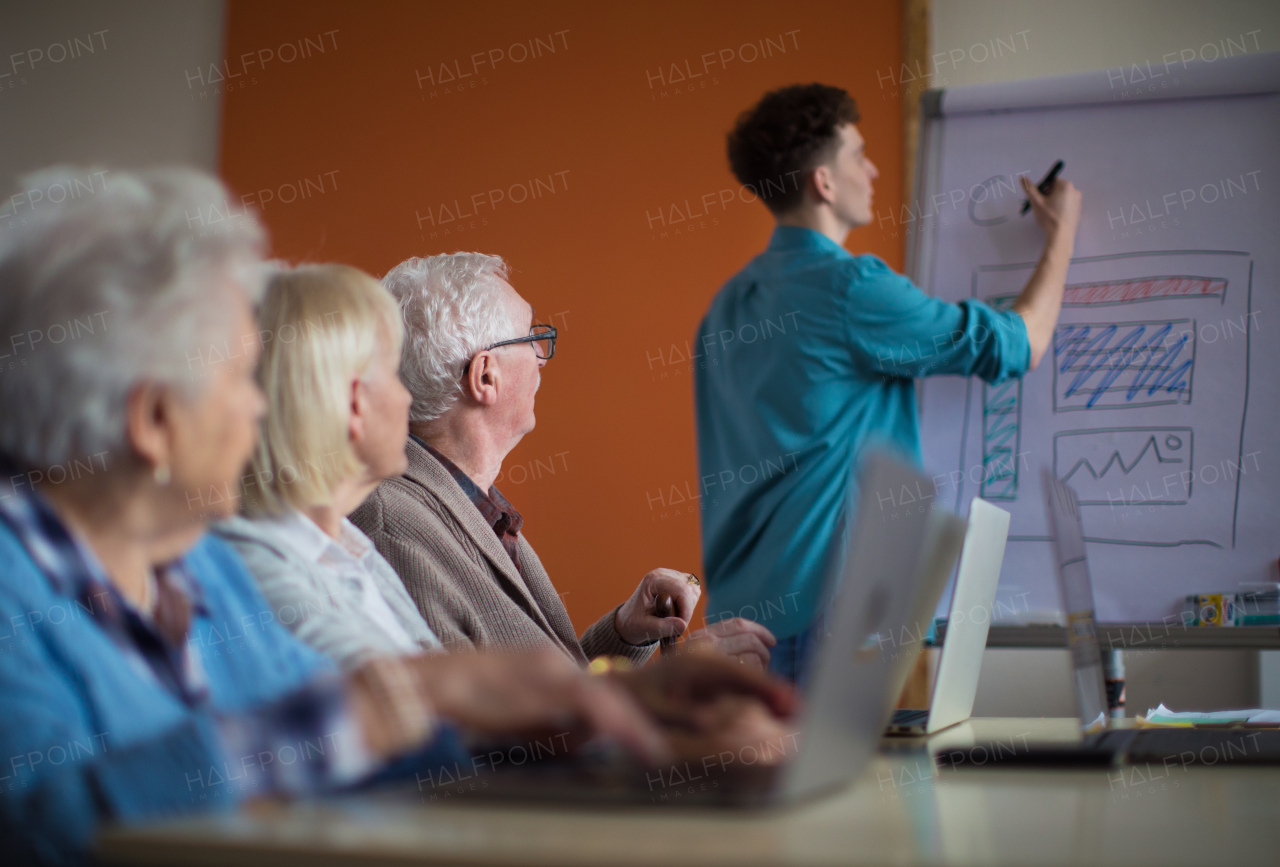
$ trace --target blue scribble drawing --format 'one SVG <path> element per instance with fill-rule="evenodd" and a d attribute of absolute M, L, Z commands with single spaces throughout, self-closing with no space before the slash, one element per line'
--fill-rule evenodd
<path fill-rule="evenodd" d="M 1195 327 L 1191 319 L 1155 322 L 1062 325 L 1055 331 L 1054 406 L 1056 411 L 1116 408 L 1190 402 L 1192 377 L 1194 369 Z"/>
<path fill-rule="evenodd" d="M 980 496 L 990 500 L 1016 500 L 1018 477 L 1017 457 L 1020 438 L 1020 418 L 1022 379 L 1016 379 L 993 385 L 983 385 L 983 473 Z"/>

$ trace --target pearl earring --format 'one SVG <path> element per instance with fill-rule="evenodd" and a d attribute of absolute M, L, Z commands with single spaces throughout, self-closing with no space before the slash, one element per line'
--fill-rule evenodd
<path fill-rule="evenodd" d="M 170 467 L 166 464 L 161 464 L 156 467 L 154 471 L 154 478 L 156 483 L 162 487 L 169 485 L 172 477 Z"/>

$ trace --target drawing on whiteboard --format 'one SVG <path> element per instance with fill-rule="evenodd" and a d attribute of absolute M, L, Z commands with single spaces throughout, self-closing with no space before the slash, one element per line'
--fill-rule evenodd
<path fill-rule="evenodd" d="M 1073 260 L 1050 358 L 1021 380 L 965 385 L 965 423 L 960 432 L 958 479 L 979 462 L 983 472 L 976 493 L 1021 514 L 1022 539 L 1042 539 L 1038 483 L 1024 472 L 1034 460 L 1044 460 L 1077 490 L 1081 507 L 1088 509 L 1092 540 L 1124 545 L 1153 546 L 1202 545 L 1230 549 L 1235 543 L 1248 379 L 1252 262 L 1248 252 L 1192 250 L 1117 254 Z M 1035 263 L 985 265 L 974 268 L 970 295 L 1007 310 L 1029 277 Z"/>
<path fill-rule="evenodd" d="M 1015 499 L 1017 493 L 1019 441 L 1022 379 L 1015 379 L 992 386 L 984 385 L 983 427 L 983 473 L 980 496 L 985 499 L 1006 501 Z"/>
<path fill-rule="evenodd" d="M 1185 505 L 1191 496 L 1193 455 L 1193 430 L 1188 427 L 1161 427 L 1157 428 L 1106 428 L 1064 431 L 1053 435 L 1053 469 L 1055 476 L 1075 488 L 1081 505 Z"/>
<path fill-rule="evenodd" d="M 1225 302 L 1226 280 L 1184 275 L 1180 276 L 1164 276 L 1066 285 L 1064 293 L 1063 307 L 1073 307 L 1087 305 L 1112 305 L 1174 297 L 1213 297 Z"/>
<path fill-rule="evenodd" d="M 1129 408 L 1191 402 L 1191 383 L 1194 366 L 1195 328 L 1193 320 L 1179 320 L 1072 325 L 1059 325 L 1054 336 L 1054 412 L 1101 408 Z"/>

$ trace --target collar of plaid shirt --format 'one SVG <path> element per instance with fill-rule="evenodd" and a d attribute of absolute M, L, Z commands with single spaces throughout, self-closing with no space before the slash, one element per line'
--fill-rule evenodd
<path fill-rule="evenodd" d="M 409 435 L 441 464 L 450 474 L 477 508 L 488 524 L 492 526 L 499 540 L 511 558 L 518 572 L 522 573 L 518 550 L 518 535 L 523 523 L 522 516 L 493 485 L 486 493 L 463 471 L 448 458 L 416 435 Z"/>
<path fill-rule="evenodd" d="M 7 523 L 56 591 L 86 610 L 117 646 L 137 667 L 149 669 L 164 687 L 190 707 L 199 706 L 208 696 L 203 670 L 187 649 L 187 634 L 193 612 L 204 612 L 204 603 L 197 585 L 180 559 L 155 570 L 157 597 L 153 620 L 145 617 L 122 597 L 91 550 L 83 542 L 75 538 L 41 496 L 32 489 L 21 490 L 18 481 L 28 476 L 11 461 L 0 455 L 0 478 L 5 479 L 0 495 L 0 519 Z"/>

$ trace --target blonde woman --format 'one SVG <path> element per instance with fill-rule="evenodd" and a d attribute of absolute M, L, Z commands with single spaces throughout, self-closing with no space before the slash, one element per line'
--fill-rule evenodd
<path fill-rule="evenodd" d="M 276 273 L 270 280 L 258 319 L 264 347 L 258 378 L 269 407 L 252 463 L 242 480 L 243 514 L 222 523 L 215 530 L 238 551 L 274 609 L 274 616 L 299 638 L 349 671 L 375 657 L 438 651 L 441 645 L 390 566 L 347 517 L 384 478 L 404 472 L 406 461 L 403 445 L 411 397 L 398 378 L 401 338 L 398 306 L 379 282 L 355 268 L 341 265 L 309 265 Z"/>

